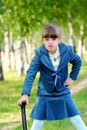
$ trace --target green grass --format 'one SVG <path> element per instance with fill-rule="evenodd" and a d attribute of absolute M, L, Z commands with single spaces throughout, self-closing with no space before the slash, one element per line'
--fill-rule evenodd
<path fill-rule="evenodd" d="M 5 79 L 4 81 L 0 81 L 0 128 L 2 124 L 3 125 L 4 125 L 14 121 L 16 121 L 16 119 L 19 114 L 18 115 L 19 111 L 19 108 L 17 106 L 17 100 L 19 99 L 21 90 L 22 82 L 24 77 L 19 78 L 15 75 L 17 74 L 13 72 L 14 73 L 5 74 Z M 17 112 L 18 110 L 18 114 Z"/>
<path fill-rule="evenodd" d="M 5 79 L 4 81 L 0 81 L 0 129 L 4 126 L 8 126 L 12 124 L 12 123 L 16 123 L 20 125 L 19 126 L 15 128 L 10 129 L 12 130 L 20 130 L 22 129 L 21 118 L 21 111 L 20 107 L 17 106 L 17 101 L 21 96 L 21 92 L 24 79 L 25 76 L 17 77 L 16 72 L 11 72 L 9 73 L 5 73 Z M 73 97 L 77 105 L 81 112 L 81 115 L 84 121 L 87 122 L 87 96 L 86 91 L 87 93 L 87 87 L 77 94 L 73 95 Z M 45 121 L 45 123 L 43 129 L 44 130 L 66 130 L 64 129 L 71 130 L 75 130 L 68 119 L 66 119 L 62 121 L 54 121 L 48 122 L 50 121 Z M 30 113 L 35 101 L 37 89 L 37 83 L 38 75 L 34 83 L 31 95 L 29 99 L 29 103 L 27 107 L 26 106 L 26 110 L 28 122 L 28 130 L 29 130 L 32 124 L 32 120 L 30 119 L 28 119 L 28 116 Z M 78 82 L 85 77 L 86 77 L 87 73 L 86 71 L 87 69 L 87 63 L 84 63 L 81 69 L 80 74 L 78 79 L 79 80 L 75 82 L 77 83 Z"/>

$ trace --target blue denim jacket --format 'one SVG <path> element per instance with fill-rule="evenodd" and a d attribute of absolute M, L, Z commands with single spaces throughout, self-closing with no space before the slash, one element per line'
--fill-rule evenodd
<path fill-rule="evenodd" d="M 35 55 L 32 60 L 25 79 L 23 87 L 22 94 L 26 94 L 30 95 L 33 82 L 34 82 L 35 77 L 38 71 L 39 73 L 40 71 L 40 76 L 38 82 L 38 88 L 37 95 L 40 96 L 54 96 L 63 95 L 69 93 L 71 93 L 70 92 L 69 88 L 64 85 L 64 83 L 68 76 L 70 76 L 72 80 L 76 80 L 78 76 L 81 65 L 81 59 L 77 54 L 73 52 L 72 47 L 63 43 L 61 43 L 57 46 L 59 46 L 60 56 L 60 62 L 58 67 L 56 71 L 55 70 L 50 59 L 49 54 L 44 45 L 40 46 L 39 48 L 35 50 Z M 70 74 L 68 74 L 68 63 L 70 63 L 72 64 L 72 68 Z"/>

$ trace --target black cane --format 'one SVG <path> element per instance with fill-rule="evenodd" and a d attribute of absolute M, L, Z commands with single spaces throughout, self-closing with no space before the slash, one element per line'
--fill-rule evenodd
<path fill-rule="evenodd" d="M 22 121 L 23 130 L 27 130 L 27 124 L 26 117 L 26 113 L 25 108 L 26 102 L 24 102 L 26 101 L 22 102 L 21 109 Z"/>

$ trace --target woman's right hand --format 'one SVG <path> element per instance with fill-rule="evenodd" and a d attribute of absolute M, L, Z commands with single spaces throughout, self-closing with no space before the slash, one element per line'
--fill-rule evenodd
<path fill-rule="evenodd" d="M 25 101 L 27 106 L 28 102 L 28 96 L 29 95 L 25 94 L 23 95 L 22 96 L 18 101 L 17 104 L 20 106 L 23 104 L 21 103 Z"/>

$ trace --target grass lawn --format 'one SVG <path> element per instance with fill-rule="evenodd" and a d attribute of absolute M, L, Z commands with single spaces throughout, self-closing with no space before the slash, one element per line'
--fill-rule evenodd
<path fill-rule="evenodd" d="M 5 79 L 4 81 L 0 81 L 0 129 L 4 126 L 8 126 L 13 124 L 16 125 L 16 124 L 19 125 L 18 127 L 10 129 L 13 130 L 20 130 L 22 129 L 21 118 L 21 114 L 20 107 L 17 106 L 17 101 L 20 97 L 21 95 L 21 91 L 24 79 L 24 76 L 20 77 L 21 78 L 17 77 L 17 76 L 15 72 L 11 72 L 9 73 L 5 73 Z M 81 115 L 86 124 L 87 120 L 87 87 L 86 87 L 77 94 L 73 95 L 73 97 L 77 105 L 81 112 Z M 62 121 L 50 121 L 52 122 L 46 121 L 44 125 L 43 130 L 74 130 L 74 129 L 69 120 L 67 119 L 66 119 Z M 29 115 L 32 108 L 34 104 L 36 96 L 37 87 L 37 83 L 38 75 L 37 78 L 35 80 L 30 98 L 29 99 L 29 103 L 27 107 L 26 108 L 27 117 L 28 121 L 28 130 L 30 130 L 30 127 L 32 123 L 32 120 L 30 119 L 28 119 L 28 115 Z M 78 82 L 85 77 L 86 77 L 87 73 L 85 70 L 87 70 L 87 63 L 84 63 L 81 69 L 80 74 L 78 79 L 79 80 L 75 82 L 77 83 Z M 11 128 L 7 129 L 8 130 Z"/>

